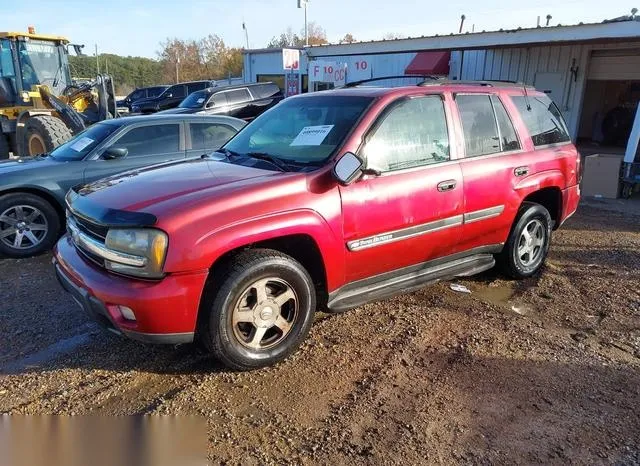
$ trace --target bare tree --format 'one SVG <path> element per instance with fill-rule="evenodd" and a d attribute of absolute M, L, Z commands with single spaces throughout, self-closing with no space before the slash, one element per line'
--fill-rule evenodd
<path fill-rule="evenodd" d="M 350 44 L 354 42 L 356 42 L 356 40 L 352 34 L 351 33 L 347 33 L 339 42 L 341 44 Z"/>

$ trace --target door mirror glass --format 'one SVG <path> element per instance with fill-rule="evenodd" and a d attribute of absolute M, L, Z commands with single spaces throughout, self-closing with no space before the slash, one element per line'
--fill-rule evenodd
<path fill-rule="evenodd" d="M 112 147 L 107 149 L 106 149 L 102 156 L 104 159 L 109 160 L 124 158 L 128 153 L 128 149 L 125 147 Z"/>
<path fill-rule="evenodd" d="M 344 185 L 348 185 L 357 179 L 361 175 L 364 162 L 355 153 L 347 152 L 337 161 L 333 169 L 333 174 L 337 181 Z"/>

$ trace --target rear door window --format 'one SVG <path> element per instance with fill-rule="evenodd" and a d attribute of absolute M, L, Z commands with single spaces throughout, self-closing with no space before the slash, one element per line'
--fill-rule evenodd
<path fill-rule="evenodd" d="M 511 96 L 512 100 L 518 109 L 529 132 L 533 142 L 534 146 L 539 147 L 554 144 L 570 142 L 571 140 L 568 129 L 560 112 L 555 104 L 545 95 L 540 96 Z"/>
<path fill-rule="evenodd" d="M 177 152 L 180 150 L 180 123 L 168 123 L 170 124 L 151 125 L 134 128 L 129 131 L 116 141 L 113 147 L 124 148 L 128 150 L 127 158 L 160 155 Z"/>
<path fill-rule="evenodd" d="M 485 94 L 470 95 L 462 94 L 457 94 L 456 101 L 462 122 L 463 131 L 465 140 L 465 151 L 466 157 L 471 157 L 491 154 L 496 153 L 501 151 L 500 138 L 491 100 L 489 95 Z"/>
<path fill-rule="evenodd" d="M 504 106 L 500 100 L 496 95 L 491 95 L 491 101 L 495 111 L 495 115 L 497 120 L 500 138 L 501 148 L 502 151 L 508 151 L 519 150 L 521 147 L 519 142 L 512 122 Z"/>
<path fill-rule="evenodd" d="M 229 126 L 216 123 L 190 123 L 190 132 L 192 148 L 194 150 L 207 150 L 212 151 L 219 148 L 235 135 L 236 131 Z"/>
<path fill-rule="evenodd" d="M 233 104 L 246 102 L 251 100 L 251 96 L 249 92 L 245 87 L 241 89 L 232 90 L 227 92 L 227 99 L 229 104 Z"/>
<path fill-rule="evenodd" d="M 169 92 L 171 93 L 173 98 L 185 97 L 185 86 L 183 85 L 178 85 L 180 86 L 175 86 L 171 88 L 170 88 Z"/>

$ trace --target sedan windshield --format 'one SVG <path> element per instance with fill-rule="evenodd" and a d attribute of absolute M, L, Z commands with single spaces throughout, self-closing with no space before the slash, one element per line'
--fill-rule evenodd
<path fill-rule="evenodd" d="M 49 154 L 53 159 L 68 161 L 77 160 L 81 160 L 110 135 L 116 131 L 120 126 L 115 124 L 97 123 L 86 129 L 70 140 L 56 148 Z"/>
<path fill-rule="evenodd" d="M 197 91 L 190 94 L 180 103 L 179 108 L 202 108 L 209 95 L 206 91 Z"/>
<path fill-rule="evenodd" d="M 305 164 L 314 164 L 324 161 L 332 155 L 373 100 L 369 97 L 353 96 L 319 95 L 288 99 L 284 101 L 260 116 L 247 126 L 223 147 L 228 150 L 240 154 L 262 153 L 289 162 Z"/>

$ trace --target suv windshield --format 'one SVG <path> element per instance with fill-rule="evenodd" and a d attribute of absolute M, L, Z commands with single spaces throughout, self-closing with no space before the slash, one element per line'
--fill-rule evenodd
<path fill-rule="evenodd" d="M 187 96 L 179 105 L 180 108 L 202 108 L 209 95 L 206 91 L 196 91 Z"/>
<path fill-rule="evenodd" d="M 240 154 L 265 153 L 288 162 L 307 163 L 315 163 L 323 161 L 332 155 L 373 100 L 371 97 L 352 96 L 321 95 L 317 96 L 308 96 L 286 100 L 264 113 L 246 127 L 223 148 Z"/>
<path fill-rule="evenodd" d="M 119 125 L 103 123 L 97 123 L 86 129 L 70 140 L 56 148 L 49 155 L 56 160 L 61 160 L 70 161 L 83 159 L 86 155 L 120 127 Z"/>

